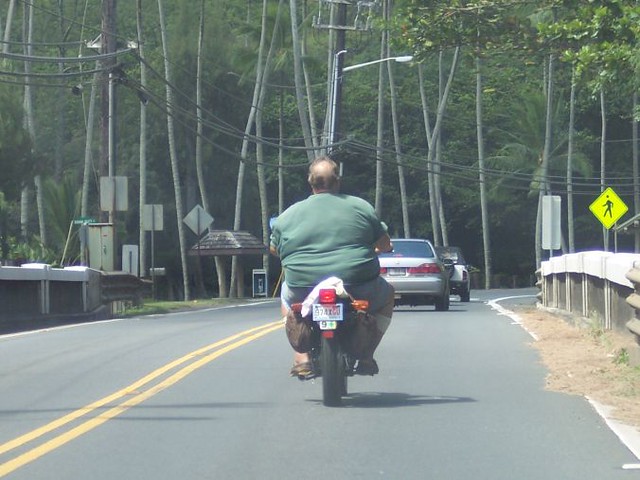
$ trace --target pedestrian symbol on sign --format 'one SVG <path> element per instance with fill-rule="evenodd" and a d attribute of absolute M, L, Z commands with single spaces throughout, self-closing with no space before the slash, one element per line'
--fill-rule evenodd
<path fill-rule="evenodd" d="M 611 200 L 610 201 L 609 195 L 605 195 L 607 200 L 603 206 L 604 208 L 605 206 L 605 211 L 603 215 L 605 218 L 608 214 L 611 218 L 613 217 L 612 212 L 612 208 L 614 204 Z"/>
<path fill-rule="evenodd" d="M 628 210 L 627 206 L 618 196 L 613 189 L 609 187 L 603 191 L 589 207 L 591 211 L 600 221 L 606 229 L 610 229 Z"/>

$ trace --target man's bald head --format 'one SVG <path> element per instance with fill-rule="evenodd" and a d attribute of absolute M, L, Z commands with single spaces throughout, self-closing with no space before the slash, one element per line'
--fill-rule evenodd
<path fill-rule="evenodd" d="M 314 193 L 319 193 L 323 192 L 336 193 L 339 191 L 340 181 L 338 165 L 328 157 L 324 156 L 316 158 L 310 165 L 309 170 L 308 183 L 309 183 Z"/>

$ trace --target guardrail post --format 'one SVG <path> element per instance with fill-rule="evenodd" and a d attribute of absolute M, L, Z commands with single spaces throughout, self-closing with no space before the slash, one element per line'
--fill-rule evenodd
<path fill-rule="evenodd" d="M 634 317 L 625 325 L 628 329 L 635 337 L 636 342 L 640 347 L 640 262 L 637 261 L 633 263 L 633 267 L 626 275 L 626 277 L 633 285 L 634 292 L 629 295 L 626 299 L 626 301 L 634 310 Z"/>

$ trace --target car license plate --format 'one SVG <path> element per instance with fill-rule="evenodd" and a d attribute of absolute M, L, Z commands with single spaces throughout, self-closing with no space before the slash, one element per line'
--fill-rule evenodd
<path fill-rule="evenodd" d="M 406 274 L 406 269 L 404 268 L 396 268 L 390 267 L 392 268 L 388 268 L 388 275 L 391 276 L 402 276 Z"/>
<path fill-rule="evenodd" d="M 337 304 L 324 305 L 320 304 L 313 304 L 312 318 L 316 322 L 335 322 L 343 320 L 343 304 L 339 303 Z"/>

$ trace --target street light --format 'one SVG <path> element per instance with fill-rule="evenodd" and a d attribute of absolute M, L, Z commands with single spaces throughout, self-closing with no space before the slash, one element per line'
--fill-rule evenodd
<path fill-rule="evenodd" d="M 395 61 L 401 63 L 409 62 L 413 60 L 413 56 L 409 55 L 384 58 L 345 67 L 342 66 L 341 56 L 347 51 L 342 50 L 334 54 L 333 75 L 331 93 L 331 98 L 328 124 L 329 124 L 327 152 L 330 153 L 337 140 L 337 133 L 339 122 L 339 105 L 341 100 L 342 86 L 342 73 L 358 69 L 367 66 L 377 64 L 384 62 Z M 343 166 L 341 162 L 340 167 L 340 175 L 342 175 Z"/>
<path fill-rule="evenodd" d="M 387 61 L 395 61 L 400 63 L 404 63 L 409 62 L 413 60 L 413 56 L 409 55 L 404 56 L 399 56 L 380 59 L 364 63 L 354 65 L 343 68 L 343 72 L 346 72 L 357 69 L 362 67 L 380 63 Z"/>

